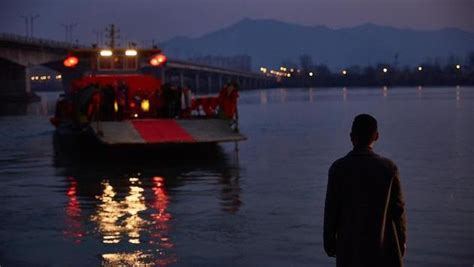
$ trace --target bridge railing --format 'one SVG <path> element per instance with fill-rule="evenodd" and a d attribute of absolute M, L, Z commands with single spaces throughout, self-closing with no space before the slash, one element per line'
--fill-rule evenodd
<path fill-rule="evenodd" d="M 0 33 L 0 41 L 9 41 L 26 44 L 51 47 L 69 49 L 73 47 L 77 46 L 77 44 L 59 41 L 45 39 L 33 37 L 28 37 L 20 35 L 8 33 Z"/>
<path fill-rule="evenodd" d="M 233 69 L 224 68 L 210 65 L 206 65 L 199 63 L 184 60 L 176 59 L 172 59 L 168 61 L 166 66 L 169 68 L 182 69 L 199 71 L 204 72 L 224 74 L 224 75 L 239 76 L 250 78 L 260 78 L 267 79 L 268 77 L 261 73 L 256 72 L 239 70 Z"/>

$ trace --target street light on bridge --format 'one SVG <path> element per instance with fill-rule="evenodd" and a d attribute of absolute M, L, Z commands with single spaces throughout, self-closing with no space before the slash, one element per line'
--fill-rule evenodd
<path fill-rule="evenodd" d="M 34 15 L 30 15 L 30 31 L 31 37 L 34 37 L 34 20 L 40 17 L 40 15 L 36 14 Z"/>
<path fill-rule="evenodd" d="M 28 16 L 19 16 L 24 19 L 25 25 L 25 36 L 28 37 L 29 37 L 29 23 Z"/>
<path fill-rule="evenodd" d="M 65 30 L 65 42 L 73 42 L 73 31 L 75 27 L 77 27 L 78 24 L 76 23 L 72 23 L 68 24 L 61 24 L 61 26 L 63 26 Z"/>
<path fill-rule="evenodd" d="M 25 25 L 25 36 L 28 37 L 34 37 L 34 21 L 41 16 L 37 14 L 29 14 L 31 15 L 19 16 L 24 19 Z"/>

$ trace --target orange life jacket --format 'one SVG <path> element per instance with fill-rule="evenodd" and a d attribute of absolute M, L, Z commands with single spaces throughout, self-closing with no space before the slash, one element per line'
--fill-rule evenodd
<path fill-rule="evenodd" d="M 219 105 L 221 112 L 225 117 L 229 119 L 233 119 L 236 114 L 237 110 L 237 100 L 239 96 L 238 90 L 234 89 L 229 93 L 227 88 L 225 88 L 219 92 Z"/>

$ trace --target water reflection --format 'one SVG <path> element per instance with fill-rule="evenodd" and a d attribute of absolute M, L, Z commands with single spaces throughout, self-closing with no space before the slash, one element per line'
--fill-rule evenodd
<path fill-rule="evenodd" d="M 269 90 L 260 90 L 260 104 L 265 105 L 263 104 L 267 104 L 268 100 L 267 95 L 267 91 Z"/>
<path fill-rule="evenodd" d="M 227 170 L 223 170 L 221 174 L 220 183 L 222 187 L 221 192 L 221 201 L 222 209 L 227 212 L 234 213 L 238 212 L 241 206 L 242 206 L 242 202 L 240 197 L 241 189 L 239 183 L 240 175 L 239 177 L 238 169 L 231 169 Z"/>
<path fill-rule="evenodd" d="M 461 99 L 461 88 L 458 84 L 458 86 L 456 86 L 456 101 L 460 101 Z"/>
<path fill-rule="evenodd" d="M 154 260 L 153 254 L 140 251 L 135 251 L 128 253 L 108 253 L 102 254 L 102 266 L 112 267 L 119 266 L 154 266 L 158 265 Z M 174 262 L 171 262 L 167 264 L 158 264 L 161 266 L 168 265 Z"/>
<path fill-rule="evenodd" d="M 314 102 L 314 97 L 313 88 L 309 88 L 308 92 L 309 94 L 309 102 L 312 103 Z"/>
<path fill-rule="evenodd" d="M 421 98 L 422 96 L 423 90 L 423 86 L 418 86 L 417 89 L 417 94 L 418 98 Z"/>
<path fill-rule="evenodd" d="M 170 249 L 174 246 L 169 237 L 169 232 L 170 228 L 168 223 L 172 218 L 171 214 L 167 211 L 169 204 L 169 197 L 167 192 L 164 186 L 164 179 L 161 177 L 153 177 L 153 188 L 152 188 L 154 195 L 153 202 L 153 206 L 156 213 L 150 214 L 153 219 L 154 227 L 155 231 L 152 232 L 152 237 L 159 242 L 164 249 Z M 149 241 L 152 243 L 155 241 Z"/>
<path fill-rule="evenodd" d="M 279 91 L 280 99 L 281 103 L 286 103 L 287 101 L 287 95 L 288 93 L 286 88 L 283 88 L 279 89 Z"/>
<path fill-rule="evenodd" d="M 107 266 L 128 265 L 166 265 L 174 262 L 178 259 L 171 250 L 174 246 L 169 236 L 169 227 L 168 222 L 172 217 L 167 211 L 169 202 L 162 177 L 153 177 L 153 186 L 151 189 L 154 193 L 150 205 L 145 204 L 145 190 L 142 186 L 141 180 L 136 177 L 129 177 L 129 192 L 122 201 L 117 200 L 117 194 L 108 181 L 103 181 L 103 194 L 96 197 L 102 202 L 98 206 L 95 215 L 91 216 L 91 221 L 96 223 L 98 231 L 103 239 L 103 244 L 116 244 L 122 241 L 132 244 L 140 244 L 146 242 L 155 247 L 152 249 L 147 249 L 128 252 L 106 253 L 102 255 L 103 261 L 103 265 Z M 153 213 L 147 215 L 147 209 Z"/>
<path fill-rule="evenodd" d="M 58 160 L 57 165 L 63 169 L 67 188 L 65 193 L 68 199 L 66 206 L 64 237 L 76 243 L 88 240 L 88 247 L 91 240 L 97 241 L 97 251 L 101 251 L 101 262 L 103 266 L 133 265 L 148 266 L 164 266 L 177 262 L 179 257 L 176 253 L 173 235 L 175 228 L 174 217 L 170 209 L 174 199 L 182 197 L 176 189 L 186 185 L 187 179 L 191 182 L 195 176 L 217 177 L 212 186 L 219 186 L 218 195 L 219 203 L 223 211 L 232 214 L 237 213 L 242 205 L 241 190 L 239 183 L 239 168 L 232 163 L 231 157 L 219 150 L 213 158 L 194 160 L 186 159 L 178 163 L 172 163 L 175 159 L 167 161 L 160 159 L 144 164 L 132 163 L 128 164 L 107 162 L 97 163 L 76 164 L 70 162 L 65 166 L 64 161 Z"/>
<path fill-rule="evenodd" d="M 124 201 L 118 201 L 114 199 L 116 195 L 114 188 L 110 185 L 109 181 L 102 181 L 103 193 L 99 196 L 95 197 L 102 202 L 97 206 L 96 215 L 91 216 L 91 221 L 97 222 L 98 230 L 103 238 L 102 242 L 108 244 L 119 243 L 123 233 L 124 233 L 128 230 L 134 230 L 134 225 L 129 225 L 132 227 L 127 227 L 128 225 L 123 224 L 118 220 L 123 218 L 125 222 L 131 217 L 137 214 L 128 214 L 126 208 L 134 204 L 133 202 L 129 203 L 127 201 L 128 197 L 126 197 Z"/>
<path fill-rule="evenodd" d="M 40 101 L 36 102 L 29 103 L 21 102 L 2 102 L 0 106 L 0 116 L 18 116 L 29 115 L 46 116 L 50 115 L 54 113 L 56 99 L 60 96 L 60 92 L 43 92 L 36 94 L 40 97 Z"/>
<path fill-rule="evenodd" d="M 81 213 L 81 208 L 78 201 L 77 196 L 77 181 L 72 177 L 68 177 L 69 185 L 66 193 L 68 197 L 68 202 L 66 208 L 66 219 L 65 223 L 67 228 L 63 232 L 64 236 L 68 239 L 72 240 L 76 243 L 81 243 L 84 233 L 83 227 L 80 219 Z"/>
<path fill-rule="evenodd" d="M 15 116 L 25 115 L 28 114 L 28 104 L 26 103 L 2 103 L 0 106 L 0 116 L 14 115 Z"/>

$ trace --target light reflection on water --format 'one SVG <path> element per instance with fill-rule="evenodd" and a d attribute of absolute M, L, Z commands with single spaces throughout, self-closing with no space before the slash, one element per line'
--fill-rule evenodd
<path fill-rule="evenodd" d="M 112 165 L 108 162 L 103 166 L 99 163 L 91 163 L 79 164 L 58 158 L 57 167 L 65 168 L 64 173 L 67 177 L 65 181 L 67 187 L 65 194 L 68 200 L 65 207 L 65 221 L 63 233 L 65 239 L 77 244 L 89 243 L 98 238 L 102 244 L 100 250 L 107 252 L 101 254 L 101 265 L 106 266 L 164 266 L 179 262 L 179 258 L 175 251 L 175 245 L 173 239 L 173 216 L 169 209 L 171 203 L 169 190 L 183 185 L 187 179 L 191 182 L 203 174 L 216 176 L 214 183 L 219 185 L 221 210 L 230 214 L 234 214 L 238 212 L 242 204 L 240 195 L 238 163 L 231 163 L 230 158 L 219 149 L 212 148 L 206 157 L 198 159 L 191 155 L 191 161 L 184 159 L 187 163 L 180 169 L 174 168 L 176 158 L 166 160 L 170 165 L 163 163 L 161 159 L 155 159 L 148 163 L 136 163 L 148 159 L 140 158 L 132 163 L 123 170 Z M 120 160 L 119 164 L 125 164 L 128 162 Z M 156 175 L 164 172 L 168 175 Z M 184 174 L 187 178 L 180 178 Z"/>
<path fill-rule="evenodd" d="M 39 94 L 42 98 L 37 102 L 30 103 L 16 102 L 1 102 L 0 109 L 0 116 L 22 116 L 27 115 L 46 116 L 54 113 L 55 105 L 55 101 L 61 93 L 59 92 L 44 92 Z"/>
<path fill-rule="evenodd" d="M 342 87 L 340 93 L 341 99 L 345 102 L 351 99 L 356 100 L 361 100 L 368 97 L 381 96 L 385 99 L 389 99 L 389 96 L 392 90 L 394 93 L 394 99 L 400 99 L 400 97 L 405 97 L 409 98 L 410 93 L 406 91 L 416 92 L 416 95 L 419 99 L 424 97 L 428 99 L 435 98 L 440 98 L 454 99 L 459 102 L 463 100 L 463 90 L 473 91 L 471 87 L 463 87 L 459 86 L 440 89 L 436 88 L 419 86 L 411 88 L 394 88 L 386 86 L 383 86 L 379 88 L 371 88 L 370 90 L 366 90 L 366 88 L 352 88 Z M 309 88 L 304 90 L 288 88 L 279 88 L 281 89 L 269 90 L 258 90 L 259 105 L 265 105 L 271 103 L 304 102 L 315 103 L 313 102 L 324 101 L 328 99 L 335 100 L 338 95 L 334 93 L 339 89 L 335 88 Z M 424 94 L 424 90 L 429 90 L 429 94 Z M 247 96 L 244 101 L 251 100 Z"/>
<path fill-rule="evenodd" d="M 129 191 L 123 200 L 119 200 L 113 187 L 108 180 L 102 180 L 103 191 L 101 195 L 95 197 L 100 201 L 95 214 L 91 216 L 91 221 L 97 224 L 96 232 L 102 236 L 104 244 L 116 244 L 127 241 L 131 244 L 139 244 L 143 242 L 147 242 L 153 246 L 153 250 L 139 250 L 131 252 L 126 252 L 108 253 L 102 254 L 103 266 L 131 265 L 150 266 L 160 265 L 161 266 L 175 262 L 177 260 L 176 255 L 169 251 L 174 246 L 171 240 L 168 236 L 169 226 L 167 223 L 172 216 L 167 212 L 168 202 L 168 197 L 161 177 L 153 177 L 153 186 L 151 189 L 153 192 L 153 199 L 149 200 L 148 206 L 144 195 L 145 190 L 141 185 L 141 180 L 137 177 L 129 177 Z M 153 213 L 144 214 L 148 209 L 153 210 Z M 147 237 L 141 237 L 141 235 L 147 235 Z"/>
<path fill-rule="evenodd" d="M 77 198 L 77 181 L 72 177 L 68 177 L 69 182 L 69 186 L 66 192 L 67 198 L 68 196 L 68 201 L 66 209 L 66 220 L 65 222 L 66 228 L 63 232 L 65 237 L 72 240 L 76 243 L 81 243 L 84 233 L 83 226 L 81 220 L 81 209 L 80 204 Z"/>

